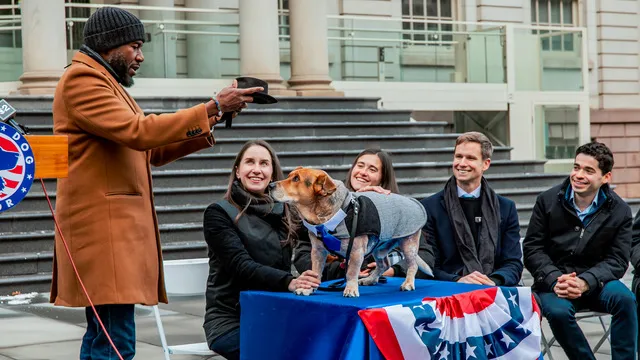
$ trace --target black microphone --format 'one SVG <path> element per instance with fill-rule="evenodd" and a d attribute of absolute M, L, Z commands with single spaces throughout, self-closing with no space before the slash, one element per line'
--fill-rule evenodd
<path fill-rule="evenodd" d="M 26 133 L 22 125 L 18 124 L 14 119 L 17 112 L 6 100 L 0 98 L 0 121 L 4 122 L 12 127 L 19 133 L 24 136 Z"/>

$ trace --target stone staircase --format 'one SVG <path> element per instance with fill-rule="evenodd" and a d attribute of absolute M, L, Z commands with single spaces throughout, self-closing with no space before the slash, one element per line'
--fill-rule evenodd
<path fill-rule="evenodd" d="M 420 199 L 440 190 L 451 175 L 451 162 L 456 136 L 446 122 L 411 122 L 409 111 L 379 109 L 377 98 L 281 98 L 277 104 L 261 107 L 251 106 L 236 119 L 232 128 L 216 127 L 216 146 L 162 167 L 153 169 L 154 192 L 165 259 L 206 257 L 206 247 L 202 233 L 202 214 L 207 205 L 219 199 L 225 191 L 231 167 L 237 152 L 248 139 L 264 138 L 276 149 L 285 173 L 300 165 L 324 168 L 336 179 L 344 179 L 356 155 L 365 147 L 379 147 L 391 153 L 401 192 Z M 54 226 L 39 182 L 35 182 L 29 194 L 16 208 L 0 215 L 0 295 L 18 291 L 47 291 L 51 278 Z M 566 174 L 544 174 L 544 161 L 510 161 L 510 147 L 497 147 L 486 177 L 496 192 L 517 201 L 523 235 L 537 194 L 563 180 Z M 51 98 L 16 97 L 7 99 L 18 111 L 18 121 L 28 126 L 33 134 L 52 134 Z M 207 99 L 185 98 L 137 98 L 138 103 L 148 113 L 170 112 L 202 102 Z M 55 181 L 46 180 L 47 193 L 55 203 Z"/>

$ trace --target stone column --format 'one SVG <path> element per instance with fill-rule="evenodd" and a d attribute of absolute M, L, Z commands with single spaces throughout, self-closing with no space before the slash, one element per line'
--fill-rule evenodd
<path fill-rule="evenodd" d="M 67 62 L 66 47 L 65 13 L 64 0 L 22 0 L 20 4 L 22 20 L 22 41 L 23 73 L 19 80 L 23 83 L 18 87 L 18 94 L 33 95 L 53 94 L 58 81 L 63 72 Z"/>
<path fill-rule="evenodd" d="M 145 30 L 151 34 L 151 41 L 143 45 L 143 53 L 145 57 L 145 61 L 140 70 L 140 77 L 149 78 L 175 78 L 177 67 L 177 33 L 162 33 L 157 24 L 145 24 Z M 139 10 L 139 18 L 142 20 L 175 20 L 175 13 L 171 11 L 149 10 Z M 174 0 L 139 0 L 139 6 L 174 7 Z M 176 29 L 175 25 L 169 24 L 164 24 L 164 29 L 168 30 L 172 30 Z"/>
<path fill-rule="evenodd" d="M 240 73 L 244 76 L 249 76 L 263 79 L 269 83 L 269 94 L 274 95 L 296 96 L 296 91 L 287 90 L 280 73 L 280 59 L 278 31 L 278 0 L 239 0 L 240 66 Z"/>
<path fill-rule="evenodd" d="M 291 89 L 296 91 L 299 96 L 344 96 L 343 92 L 336 91 L 331 85 L 332 80 L 329 76 L 327 28 L 327 0 L 295 0 L 289 2 L 290 20 L 291 66 L 291 77 L 288 81 Z"/>
<path fill-rule="evenodd" d="M 187 70 L 188 78 L 196 78 L 215 79 L 221 77 L 221 60 L 223 53 L 221 50 L 221 36 L 196 34 L 187 34 Z M 196 21 L 211 21 L 222 20 L 220 15 L 215 13 L 187 12 L 186 15 L 187 20 Z M 185 8 L 217 9 L 216 1 L 210 0 L 185 0 Z M 221 31 L 219 26 L 211 25 L 189 25 L 188 29 L 194 31 L 203 31 L 212 32 Z"/>

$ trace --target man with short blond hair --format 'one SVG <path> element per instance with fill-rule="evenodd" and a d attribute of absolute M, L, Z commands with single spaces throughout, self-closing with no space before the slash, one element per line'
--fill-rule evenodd
<path fill-rule="evenodd" d="M 484 134 L 477 132 L 468 132 L 459 136 L 455 145 L 453 165 L 453 176 L 446 184 L 443 190 L 421 201 L 428 214 L 428 219 L 424 229 L 429 247 L 421 252 L 423 259 L 433 267 L 435 279 L 475 284 L 513 286 L 518 284 L 523 268 L 521 257 L 519 222 L 514 202 L 495 193 L 483 176 L 490 165 L 493 147 L 490 141 Z"/>

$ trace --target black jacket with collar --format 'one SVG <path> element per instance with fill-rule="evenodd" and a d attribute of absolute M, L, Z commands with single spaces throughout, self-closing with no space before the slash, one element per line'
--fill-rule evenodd
<path fill-rule="evenodd" d="M 249 228 L 249 233 L 244 233 L 240 229 L 219 204 L 215 203 L 208 206 L 204 214 L 204 236 L 208 246 L 209 264 L 209 273 L 206 292 L 206 309 L 204 319 L 205 334 L 209 342 L 240 326 L 240 314 L 239 297 L 242 290 L 258 290 L 280 292 L 288 292 L 288 285 L 294 278 L 291 272 L 292 249 L 290 245 L 281 246 L 280 240 L 286 238 L 287 232 L 281 215 L 276 214 L 262 215 L 252 213 L 250 207 L 239 220 L 254 225 Z M 308 235 L 304 227 L 298 234 L 305 240 Z"/>
<path fill-rule="evenodd" d="M 561 185 L 555 186 L 539 195 L 536 201 L 523 244 L 524 262 L 525 266 L 534 277 L 533 290 L 541 292 L 553 292 L 552 287 L 559 276 L 573 272 L 589 284 L 589 292 L 602 288 L 607 282 L 622 278 L 628 266 L 631 249 L 631 239 L 632 219 L 631 210 L 627 204 L 605 184 L 601 188 L 607 197 L 591 217 L 588 223 L 584 226 L 571 203 L 564 197 L 570 182 L 568 177 Z"/>

